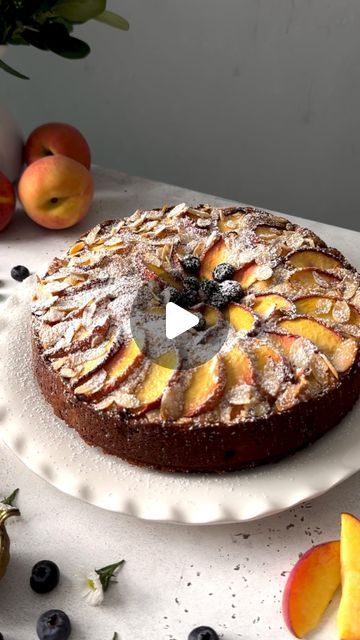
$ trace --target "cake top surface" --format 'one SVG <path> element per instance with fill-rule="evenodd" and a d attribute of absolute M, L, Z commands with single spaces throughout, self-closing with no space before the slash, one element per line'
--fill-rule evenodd
<path fill-rule="evenodd" d="M 38 277 L 33 302 L 33 326 L 43 354 L 73 394 L 80 400 L 91 404 L 95 411 L 122 412 L 127 418 L 154 421 L 229 423 L 256 419 L 292 409 L 298 403 L 320 395 L 341 382 L 357 361 L 360 336 L 360 280 L 357 272 L 336 249 L 330 248 L 311 231 L 293 224 L 286 219 L 252 207 L 215 208 L 207 205 L 191 206 L 180 204 L 156 210 L 138 211 L 126 219 L 106 221 L 96 226 L 71 246 L 64 257 L 53 259 L 44 277 Z M 174 342 L 164 339 L 165 306 L 169 300 L 199 316 L 199 325 Z"/>

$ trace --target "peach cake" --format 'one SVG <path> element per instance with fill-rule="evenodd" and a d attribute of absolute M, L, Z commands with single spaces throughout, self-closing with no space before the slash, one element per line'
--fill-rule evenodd
<path fill-rule="evenodd" d="M 360 276 L 337 249 L 330 248 L 311 231 L 265 211 L 249 207 L 216 208 L 208 205 L 191 206 L 180 205 L 136 212 L 126 219 L 105 221 L 81 236 L 62 258 L 53 259 L 44 277 L 38 277 L 33 298 L 32 335 L 34 372 L 42 393 L 57 415 L 78 432 L 87 443 L 135 464 L 173 471 L 219 472 L 239 469 L 280 459 L 310 444 L 341 421 L 359 397 Z M 199 325 L 187 333 L 192 340 L 190 353 L 183 353 L 175 344 L 157 352 L 145 325 L 141 342 L 131 333 L 132 302 L 141 289 L 148 318 L 165 314 L 164 306 L 169 299 L 199 315 Z M 199 360 L 196 344 L 210 344 L 225 326 L 226 338 L 211 358 Z"/>

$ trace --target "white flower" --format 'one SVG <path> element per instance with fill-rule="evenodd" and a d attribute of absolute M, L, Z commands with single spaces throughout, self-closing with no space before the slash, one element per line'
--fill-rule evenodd
<path fill-rule="evenodd" d="M 99 575 L 95 572 L 97 571 L 93 571 L 86 576 L 82 591 L 82 596 L 87 603 L 92 606 L 99 606 L 103 602 L 104 596 L 103 587 Z"/>

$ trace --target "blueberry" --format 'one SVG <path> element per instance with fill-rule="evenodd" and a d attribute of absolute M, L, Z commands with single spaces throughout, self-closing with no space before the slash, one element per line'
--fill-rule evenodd
<path fill-rule="evenodd" d="M 244 294 L 243 290 L 241 286 L 238 282 L 231 280 L 224 280 L 219 286 L 221 294 L 225 298 L 227 302 L 237 302 L 242 298 Z"/>
<path fill-rule="evenodd" d="M 213 277 L 216 281 L 220 282 L 231 279 L 233 275 L 235 270 L 233 266 L 227 263 L 222 263 L 218 265 L 217 265 L 213 271 Z"/>
<path fill-rule="evenodd" d="M 37 563 L 33 566 L 30 581 L 30 585 L 33 591 L 37 593 L 48 593 L 56 587 L 59 581 L 60 574 L 58 566 L 53 561 L 43 560 Z"/>
<path fill-rule="evenodd" d="M 0 640 L 4 640 L 4 637 L 2 633 L 0 633 Z"/>
<path fill-rule="evenodd" d="M 196 628 L 191 631 L 188 637 L 188 640 L 219 640 L 219 636 L 218 635 L 212 628 L 205 626 L 201 626 Z"/>
<path fill-rule="evenodd" d="M 220 290 L 218 290 L 211 294 L 208 300 L 208 303 L 212 306 L 216 307 L 218 309 L 222 309 L 227 305 L 228 301 L 222 294 Z"/>
<path fill-rule="evenodd" d="M 191 289 L 186 291 L 185 291 L 182 296 L 183 300 L 183 306 L 187 307 L 191 307 L 198 303 L 198 292 L 195 290 Z"/>
<path fill-rule="evenodd" d="M 170 288 L 168 291 L 168 301 L 178 305 L 180 306 L 184 306 L 184 301 L 182 292 L 174 288 Z"/>
<path fill-rule="evenodd" d="M 11 271 L 11 277 L 15 280 L 21 282 L 25 279 L 30 276 L 30 273 L 26 266 L 19 265 L 14 267 L 13 267 Z"/>
<path fill-rule="evenodd" d="M 37 625 L 37 634 L 40 640 L 67 640 L 71 633 L 71 624 L 69 618 L 63 611 L 54 609 L 45 612 L 38 618 Z"/>
<path fill-rule="evenodd" d="M 190 255 L 186 255 L 181 258 L 181 263 L 185 271 L 189 273 L 194 274 L 198 273 L 201 264 L 199 258 L 195 256 Z"/>
<path fill-rule="evenodd" d="M 219 290 L 219 285 L 215 282 L 211 280 L 203 280 L 200 284 L 200 289 L 201 295 L 204 301 L 207 301 L 213 294 Z"/>
<path fill-rule="evenodd" d="M 185 289 L 188 290 L 195 290 L 195 291 L 199 290 L 200 285 L 200 281 L 195 277 L 193 276 L 189 276 L 184 279 L 183 284 Z"/>

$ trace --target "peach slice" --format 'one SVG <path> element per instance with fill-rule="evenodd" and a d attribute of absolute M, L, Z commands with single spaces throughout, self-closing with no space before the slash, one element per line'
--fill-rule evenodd
<path fill-rule="evenodd" d="M 326 326 L 320 321 L 303 317 L 294 318 L 281 320 L 278 324 L 278 326 L 292 334 L 303 337 L 308 339 L 316 345 L 320 351 L 330 358 L 333 356 L 337 349 L 342 343 L 342 338 L 338 332 L 333 329 Z"/>
<path fill-rule="evenodd" d="M 254 261 L 244 266 L 237 270 L 234 274 L 233 279 L 240 283 L 244 289 L 248 288 L 257 281 L 256 272 L 257 267 L 258 267 L 257 263 Z"/>
<path fill-rule="evenodd" d="M 212 245 L 205 254 L 202 260 L 200 270 L 200 275 L 202 279 L 212 279 L 213 270 L 218 264 L 226 262 L 229 254 L 229 252 L 225 244 L 225 241 L 221 238 Z"/>
<path fill-rule="evenodd" d="M 216 407 L 223 393 L 226 382 L 226 377 L 223 362 L 218 354 L 210 360 L 194 369 L 191 373 L 189 383 L 184 393 L 183 404 L 183 416 L 188 417 L 194 417 L 211 410 Z"/>
<path fill-rule="evenodd" d="M 254 314 L 248 309 L 244 306 L 240 304 L 236 303 L 230 303 L 226 309 L 225 316 L 228 321 L 236 331 L 243 331 L 250 332 L 254 327 L 256 323 L 256 318 Z"/>
<path fill-rule="evenodd" d="M 144 342 L 144 339 L 141 345 L 139 340 L 136 342 L 134 338 L 122 345 L 118 352 L 108 361 L 104 367 L 107 376 L 103 386 L 97 396 L 102 397 L 116 389 L 132 373 L 137 369 L 144 359 L 144 354 L 142 350 Z"/>
<path fill-rule="evenodd" d="M 292 345 L 298 338 L 298 336 L 282 333 L 273 332 L 269 332 L 267 335 L 270 337 L 272 342 L 274 342 L 286 356 L 289 356 L 290 350 Z"/>
<path fill-rule="evenodd" d="M 64 361 L 64 366 L 62 367 L 60 372 L 63 377 L 70 378 L 73 383 L 79 383 L 92 373 L 94 373 L 107 362 L 117 348 L 119 343 L 119 335 L 116 331 L 109 336 L 99 346 L 92 348 L 80 353 L 76 352 L 68 356 Z"/>
<path fill-rule="evenodd" d="M 242 212 L 238 212 L 231 215 L 221 218 L 218 223 L 218 227 L 221 232 L 230 232 L 237 228 L 239 224 L 246 214 Z"/>
<path fill-rule="evenodd" d="M 335 287 L 340 284 L 341 278 L 335 275 L 319 269 L 311 268 L 304 268 L 292 273 L 289 278 L 289 282 L 296 288 L 303 287 L 308 289 L 315 288 L 324 288 Z"/>
<path fill-rule="evenodd" d="M 300 249 L 287 256 L 287 262 L 297 268 L 305 268 L 310 267 L 317 268 L 321 270 L 338 269 L 343 266 L 340 260 L 320 249 Z"/>
<path fill-rule="evenodd" d="M 334 297 L 315 295 L 313 296 L 305 296 L 298 298 L 294 301 L 297 311 L 302 314 L 321 318 L 332 321 L 346 322 L 350 324 L 360 325 L 360 314 L 354 306 L 347 302 Z M 340 312 L 343 308 L 343 314 Z"/>
<path fill-rule="evenodd" d="M 264 319 L 268 318 L 274 311 L 279 310 L 290 311 L 294 308 L 292 303 L 288 299 L 283 296 L 279 294 L 270 293 L 268 294 L 257 294 L 252 308 L 255 313 Z"/>
<path fill-rule="evenodd" d="M 259 237 L 265 242 L 273 240 L 278 237 L 282 235 L 283 231 L 282 229 L 279 229 L 270 225 L 258 225 L 255 229 L 255 234 Z"/>
<path fill-rule="evenodd" d="M 340 541 L 331 541 L 316 546 L 312 548 L 300 558 L 292 570 L 288 578 L 283 595 L 282 609 L 285 622 L 289 630 L 298 638 L 302 638 L 318 626 L 322 616 L 340 585 L 341 580 L 340 563 Z M 355 639 L 355 635 L 350 637 Z"/>
<path fill-rule="evenodd" d="M 139 385 L 138 389 L 134 392 L 141 406 L 134 411 L 137 413 L 143 413 L 159 405 L 164 392 L 166 388 L 177 373 L 179 368 L 179 357 L 177 349 L 172 349 L 160 356 L 149 365 L 145 376 Z"/>
<path fill-rule="evenodd" d="M 240 382 L 243 382 L 250 385 L 254 383 L 254 376 L 253 367 L 250 359 L 246 352 L 237 345 L 234 345 L 228 352 L 224 353 L 223 357 L 226 375 L 226 384 L 225 391 L 227 392 Z"/>
<path fill-rule="evenodd" d="M 180 289 L 181 287 L 181 283 L 178 279 L 173 276 L 162 267 L 154 264 L 149 261 L 143 261 L 143 270 L 145 277 L 149 280 L 160 280 L 172 286 L 172 287 Z"/>
<path fill-rule="evenodd" d="M 220 322 L 222 318 L 222 314 L 217 308 L 210 305 L 204 304 L 198 304 L 193 309 L 194 312 L 199 312 L 204 317 L 206 324 L 208 328 L 214 326 Z"/>
<path fill-rule="evenodd" d="M 357 640 L 360 636 L 360 563 L 359 559 L 360 545 L 360 522 L 358 518 L 349 514 L 342 514 L 341 555 L 342 581 L 342 596 L 337 619 L 338 632 L 341 640 Z"/>
<path fill-rule="evenodd" d="M 356 517 L 347 513 L 343 513 L 341 517 L 341 552 L 342 596 L 338 612 L 337 621 L 338 633 L 341 640 L 359 640 L 360 636 L 360 520 Z"/>

